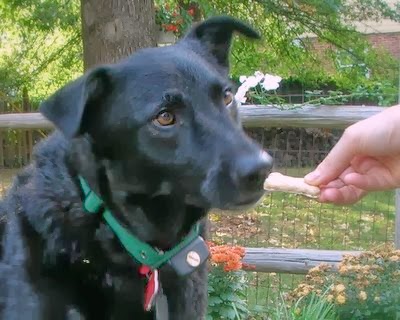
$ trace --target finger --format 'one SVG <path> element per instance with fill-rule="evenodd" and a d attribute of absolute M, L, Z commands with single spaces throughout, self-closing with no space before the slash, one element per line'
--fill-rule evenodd
<path fill-rule="evenodd" d="M 354 172 L 356 172 L 364 174 L 366 173 L 373 168 L 380 165 L 376 158 L 365 156 L 356 156 L 352 159 L 351 163 L 351 167 L 352 167 Z"/>
<path fill-rule="evenodd" d="M 348 167 L 350 168 L 345 169 L 340 176 L 336 179 L 329 182 L 328 184 L 319 186 L 322 188 L 336 188 L 338 189 L 346 186 L 346 185 L 343 180 L 344 177 L 348 174 L 354 172 L 354 170 L 352 167 Z"/>
<path fill-rule="evenodd" d="M 305 180 L 308 184 L 315 185 L 321 185 L 326 184 L 335 179 L 339 177 L 342 172 L 347 168 L 348 168 L 353 158 L 357 153 L 357 138 L 352 134 L 347 134 L 345 133 L 339 141 L 333 148 L 326 157 L 317 167 L 315 171 L 305 176 Z"/>
<path fill-rule="evenodd" d="M 390 189 L 394 187 L 390 181 L 389 177 L 386 177 L 384 173 L 380 174 L 360 174 L 355 172 L 347 175 L 344 179 L 344 183 L 349 185 L 353 185 L 358 188 L 369 191 L 376 191 L 381 190 Z"/>
<path fill-rule="evenodd" d="M 326 188 L 324 189 L 331 188 L 339 189 L 345 186 L 345 183 L 340 179 L 336 179 L 330 182 L 326 185 L 322 185 L 321 188 Z"/>
<path fill-rule="evenodd" d="M 359 201 L 363 197 L 367 194 L 367 192 L 354 186 L 349 186 L 339 189 L 333 188 L 329 188 L 321 190 L 320 201 L 326 203 L 331 203 L 339 205 L 346 205 L 353 204 Z"/>

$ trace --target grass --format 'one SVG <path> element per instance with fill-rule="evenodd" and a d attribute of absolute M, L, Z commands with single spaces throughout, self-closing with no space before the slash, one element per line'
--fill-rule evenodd
<path fill-rule="evenodd" d="M 295 315 L 294 319 L 299 320 L 333 320 L 337 318 L 334 308 L 333 304 L 328 302 L 325 298 L 327 294 L 324 294 L 321 298 L 314 293 L 312 293 L 310 298 L 308 302 L 302 307 L 300 305 L 302 301 L 300 300 L 293 306 L 292 310 Z M 280 319 L 285 320 L 282 318 L 275 318 Z"/>
<path fill-rule="evenodd" d="M 274 193 L 268 196 L 255 210 L 256 215 L 261 221 L 262 231 L 252 239 L 249 244 L 253 244 L 273 246 L 331 249 L 349 249 L 353 250 L 364 249 L 388 241 L 393 240 L 395 209 L 393 201 L 394 197 L 394 192 L 382 192 L 378 194 L 370 194 L 359 204 L 353 206 L 339 207 L 331 205 L 321 205 L 312 200 L 296 196 L 279 193 Z"/>
<path fill-rule="evenodd" d="M 212 220 L 216 223 L 217 238 L 218 232 L 231 223 L 230 232 L 222 233 L 221 237 L 226 241 L 234 241 L 242 245 L 250 246 L 329 249 L 346 250 L 362 250 L 393 240 L 394 236 L 395 202 L 394 191 L 384 191 L 370 194 L 357 204 L 350 206 L 336 206 L 328 204 L 321 204 L 305 197 L 277 192 L 271 193 L 264 198 L 263 202 L 254 209 L 248 212 L 242 213 L 243 221 L 243 226 L 233 217 L 225 217 L 220 213 L 213 215 Z M 310 171 L 304 168 L 302 171 L 287 170 L 288 174 L 301 176 Z M 257 228 L 255 229 L 248 228 L 247 233 L 242 236 L 241 232 L 249 225 L 249 216 Z"/>
<path fill-rule="evenodd" d="M 308 303 L 303 303 L 302 298 L 301 298 L 293 305 L 289 307 L 286 305 L 284 297 L 280 296 L 279 301 L 276 302 L 276 308 L 272 309 L 269 315 L 268 319 L 273 320 L 336 320 L 337 318 L 333 304 L 328 302 L 325 298 L 326 294 L 318 296 L 312 292 L 307 302 Z"/>

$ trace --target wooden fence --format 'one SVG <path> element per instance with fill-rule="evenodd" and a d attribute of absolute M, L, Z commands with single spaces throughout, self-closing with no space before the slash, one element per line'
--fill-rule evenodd
<path fill-rule="evenodd" d="M 320 128 L 344 128 L 353 123 L 371 116 L 381 111 L 384 107 L 370 106 L 307 106 L 297 107 L 293 105 L 289 108 L 278 108 L 271 105 L 247 105 L 239 107 L 244 126 L 249 128 L 254 127 L 278 127 L 282 128 L 287 127 Z M 48 129 L 52 128 L 52 124 L 41 116 L 39 113 L 15 113 L 13 114 L 6 114 L 0 115 L 0 129 Z"/>
<path fill-rule="evenodd" d="M 38 128 L 38 130 L 33 130 L 29 128 L 26 130 L 20 130 L 4 132 L 4 130 L 0 130 L 0 167 L 11 167 L 27 165 L 31 159 L 32 148 L 37 141 L 43 137 L 42 128 Z M 17 101 L 12 101 L 2 94 L 0 92 L 0 114 L 8 115 L 18 111 L 17 115 L 29 114 L 34 109 L 28 95 L 28 90 L 24 87 L 22 90 L 22 99 Z M 13 129 L 6 127 L 1 127 L 4 129 Z"/>
<path fill-rule="evenodd" d="M 249 128 L 256 127 L 277 127 L 281 128 L 290 127 L 317 128 L 345 128 L 351 124 L 371 116 L 383 110 L 383 107 L 371 106 L 307 106 L 297 107 L 293 105 L 289 108 L 279 108 L 272 106 L 245 105 L 240 107 L 240 111 L 244 126 Z M 345 254 L 360 254 L 356 251 L 317 250 L 269 248 L 246 248 L 245 263 L 254 266 L 254 271 L 299 274 L 305 274 L 311 268 L 321 263 L 327 263 L 335 268 Z M 37 113 L 20 113 L 16 114 L 6 114 L 0 115 L 0 134 L 2 129 L 21 129 L 25 130 L 52 129 L 52 124 Z M 400 248 L 400 191 L 396 191 L 396 226 L 395 241 L 396 247 Z"/>

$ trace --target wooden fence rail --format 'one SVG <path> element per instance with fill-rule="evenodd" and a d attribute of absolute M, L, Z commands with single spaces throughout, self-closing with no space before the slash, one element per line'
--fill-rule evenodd
<path fill-rule="evenodd" d="M 8 114 L 0 114 L 0 129 L 28 129 L 26 130 L 35 129 L 49 129 L 53 128 L 53 125 L 39 113 L 12 113 Z"/>
<path fill-rule="evenodd" d="M 269 105 L 245 105 L 240 107 L 240 112 L 244 126 L 249 128 L 254 127 L 281 127 L 326 128 L 344 128 L 353 123 L 371 116 L 383 110 L 383 107 L 373 106 L 309 106 L 297 107 L 293 106 L 289 109 L 284 109 Z M 0 129 L 47 129 L 52 128 L 52 124 L 48 121 L 39 113 L 18 113 L 14 114 L 0 114 Z"/>
<path fill-rule="evenodd" d="M 383 110 L 383 107 L 373 106 L 306 106 L 300 107 L 292 106 L 286 109 L 279 108 L 272 106 L 245 105 L 240 107 L 240 111 L 243 123 L 247 127 L 281 127 L 324 128 L 345 128 L 350 125 L 373 115 Z"/>
<path fill-rule="evenodd" d="M 360 251 L 348 251 L 326 250 L 296 249 L 268 248 L 246 248 L 246 253 L 243 262 L 251 267 L 246 268 L 247 271 L 266 272 L 297 274 L 306 274 L 312 268 L 322 263 L 326 263 L 332 267 L 332 271 L 337 271 L 337 267 L 343 258 L 344 255 L 359 255 Z"/>

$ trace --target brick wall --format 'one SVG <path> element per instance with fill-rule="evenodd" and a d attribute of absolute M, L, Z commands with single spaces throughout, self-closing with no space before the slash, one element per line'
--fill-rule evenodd
<path fill-rule="evenodd" d="M 396 58 L 400 58 L 400 32 L 395 32 L 393 33 L 365 34 L 366 37 L 374 47 L 386 50 L 388 52 Z M 311 41 L 312 45 L 317 52 L 323 52 L 327 49 L 334 46 L 324 43 L 320 43 L 316 38 L 312 38 Z"/>
<path fill-rule="evenodd" d="M 400 59 L 400 32 L 395 32 L 397 33 L 387 33 L 373 34 L 369 34 L 368 33 L 367 38 L 374 47 L 381 48 L 385 49 L 395 57 Z"/>

